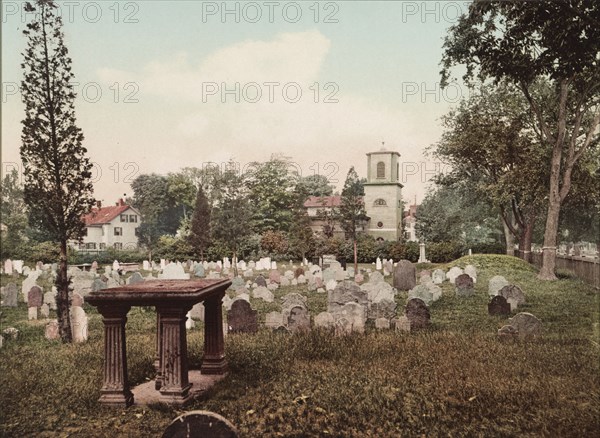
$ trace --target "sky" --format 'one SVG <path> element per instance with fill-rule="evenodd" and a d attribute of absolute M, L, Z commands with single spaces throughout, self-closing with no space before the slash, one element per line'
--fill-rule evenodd
<path fill-rule="evenodd" d="M 438 141 L 442 132 L 440 120 L 469 91 L 459 82 L 444 90 L 439 86 L 443 40 L 448 28 L 467 10 L 469 2 L 436 1 L 305 1 L 291 2 L 113 1 L 58 1 L 63 16 L 65 37 L 77 83 L 76 116 L 85 136 L 84 144 L 94 165 L 93 174 L 95 197 L 108 205 L 124 195 L 134 195 L 129 183 L 139 174 L 175 172 L 184 167 L 201 167 L 213 163 L 221 165 L 232 159 L 243 169 L 251 161 L 266 161 L 274 154 L 290 158 L 295 170 L 304 176 L 318 173 L 326 176 L 340 190 L 351 165 L 362 178 L 366 176 L 366 153 L 385 149 L 400 152 L 404 200 L 421 202 L 433 175 L 448 168 L 423 152 Z M 25 24 L 30 19 L 21 1 L 2 1 L 2 173 L 21 167 L 19 155 L 21 128 L 24 110 L 19 91 Z"/>

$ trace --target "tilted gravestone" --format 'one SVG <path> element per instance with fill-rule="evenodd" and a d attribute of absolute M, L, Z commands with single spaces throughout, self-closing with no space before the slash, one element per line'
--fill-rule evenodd
<path fill-rule="evenodd" d="M 435 269 L 432 274 L 432 280 L 434 284 L 439 284 L 443 283 L 446 279 L 446 275 L 444 271 L 441 269 Z"/>
<path fill-rule="evenodd" d="M 287 319 L 287 326 L 289 330 L 293 333 L 301 331 L 310 331 L 310 315 L 306 307 L 300 306 L 294 306 L 290 311 L 289 315 Z"/>
<path fill-rule="evenodd" d="M 509 315 L 511 311 L 510 305 L 503 296 L 497 295 L 492 298 L 488 305 L 488 311 L 489 315 Z"/>
<path fill-rule="evenodd" d="M 267 285 L 267 283 L 265 279 L 262 275 L 258 275 L 255 280 L 255 282 L 257 285 L 258 286 L 266 287 Z"/>
<path fill-rule="evenodd" d="M 530 313 L 522 312 L 509 319 L 509 324 L 517 329 L 519 336 L 519 338 L 523 339 L 534 338 L 541 335 L 542 329 L 542 322 L 536 317 Z"/>
<path fill-rule="evenodd" d="M 393 282 L 396 289 L 405 291 L 410 290 L 416 286 L 416 268 L 410 261 L 406 260 L 400 260 L 394 269 L 394 277 Z"/>
<path fill-rule="evenodd" d="M 257 315 L 257 311 L 253 309 L 248 301 L 241 299 L 236 299 L 232 304 L 231 309 L 227 312 L 228 320 L 229 332 L 234 333 L 254 333 L 258 330 Z"/>
<path fill-rule="evenodd" d="M 502 276 L 498 275 L 493 277 L 489 280 L 488 287 L 488 292 L 490 296 L 493 296 L 498 295 L 500 290 L 505 286 L 509 285 L 508 281 Z"/>
<path fill-rule="evenodd" d="M 236 438 L 238 435 L 236 428 L 225 418 L 213 412 L 197 410 L 188 412 L 176 418 L 167 428 L 161 438 L 228 438 Z"/>
<path fill-rule="evenodd" d="M 460 297 L 468 297 L 474 295 L 474 285 L 472 277 L 467 274 L 462 274 L 455 278 L 456 295 Z"/>
<path fill-rule="evenodd" d="M 405 316 L 409 319 L 410 323 L 411 331 L 421 329 L 427 328 L 430 323 L 430 313 L 428 308 L 424 301 L 418 298 L 413 298 L 408 300 L 405 311 Z"/>
<path fill-rule="evenodd" d="M 508 285 L 499 290 L 499 295 L 504 297 L 509 304 L 512 312 L 520 305 L 525 303 L 525 296 L 522 290 L 518 286 L 514 285 Z"/>

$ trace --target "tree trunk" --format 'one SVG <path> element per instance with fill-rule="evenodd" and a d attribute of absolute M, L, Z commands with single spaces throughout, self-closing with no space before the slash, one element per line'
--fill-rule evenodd
<path fill-rule="evenodd" d="M 354 259 L 354 268 L 355 276 L 358 272 L 357 261 L 357 241 L 355 240 L 353 241 Z"/>
<path fill-rule="evenodd" d="M 56 305 L 57 303 L 57 313 L 60 337 L 63 343 L 72 343 L 72 334 L 70 320 L 70 312 L 69 287 L 70 281 L 67 272 L 67 241 L 63 240 L 60 244 L 60 258 L 59 267 L 55 283 L 57 290 Z"/>
<path fill-rule="evenodd" d="M 551 196 L 549 202 L 547 218 L 545 229 L 543 247 L 543 254 L 542 265 L 537 278 L 544 280 L 556 280 L 555 270 L 557 249 L 557 238 L 559 222 L 560 206 L 560 199 L 558 196 L 558 190 L 557 191 L 556 196 Z M 552 193 L 552 184 L 551 186 L 551 195 Z"/>
<path fill-rule="evenodd" d="M 234 276 L 237 277 L 238 275 L 237 259 L 237 251 L 235 251 L 233 252 L 232 263 L 234 272 Z"/>
<path fill-rule="evenodd" d="M 519 251 L 522 259 L 531 264 L 531 252 L 533 232 L 536 220 L 537 215 L 532 215 L 527 218 L 526 223 L 520 238 L 519 247 Z"/>
<path fill-rule="evenodd" d="M 506 254 L 512 256 L 514 256 L 514 236 L 512 232 L 504 219 L 504 217 L 501 217 L 504 230 L 504 234 L 506 245 Z"/>

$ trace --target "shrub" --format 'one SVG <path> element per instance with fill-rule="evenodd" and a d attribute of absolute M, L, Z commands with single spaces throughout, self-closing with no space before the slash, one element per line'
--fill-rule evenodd
<path fill-rule="evenodd" d="M 153 252 L 153 258 L 157 259 L 180 260 L 185 260 L 195 258 L 194 250 L 188 242 L 184 239 L 166 235 L 160 237 L 156 246 Z"/>
<path fill-rule="evenodd" d="M 506 247 L 505 243 L 497 242 L 479 242 L 471 246 L 472 253 L 477 254 L 506 254 Z"/>
<path fill-rule="evenodd" d="M 58 262 L 60 255 L 60 249 L 58 244 L 54 242 L 47 241 L 45 242 L 39 243 L 33 246 L 27 250 L 21 250 L 21 255 L 25 261 L 35 262 L 40 261 L 44 263 L 53 263 Z"/>
<path fill-rule="evenodd" d="M 261 248 L 271 254 L 276 255 L 282 255 L 286 254 L 289 246 L 288 241 L 284 233 L 279 231 L 275 231 L 269 230 L 264 233 L 261 237 L 260 244 Z"/>
<path fill-rule="evenodd" d="M 435 242 L 426 244 L 426 258 L 433 263 L 446 263 L 459 258 L 463 255 L 465 249 L 462 243 L 458 242 Z"/>

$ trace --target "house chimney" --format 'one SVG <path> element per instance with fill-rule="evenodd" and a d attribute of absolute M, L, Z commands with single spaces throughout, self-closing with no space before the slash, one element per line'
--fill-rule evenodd
<path fill-rule="evenodd" d="M 125 204 L 124 200 L 122 199 L 124 198 L 119 198 L 117 205 L 118 206 L 124 206 Z"/>
<path fill-rule="evenodd" d="M 99 199 L 97 202 L 96 200 L 96 206 L 98 209 L 102 208 L 102 203 Z"/>

